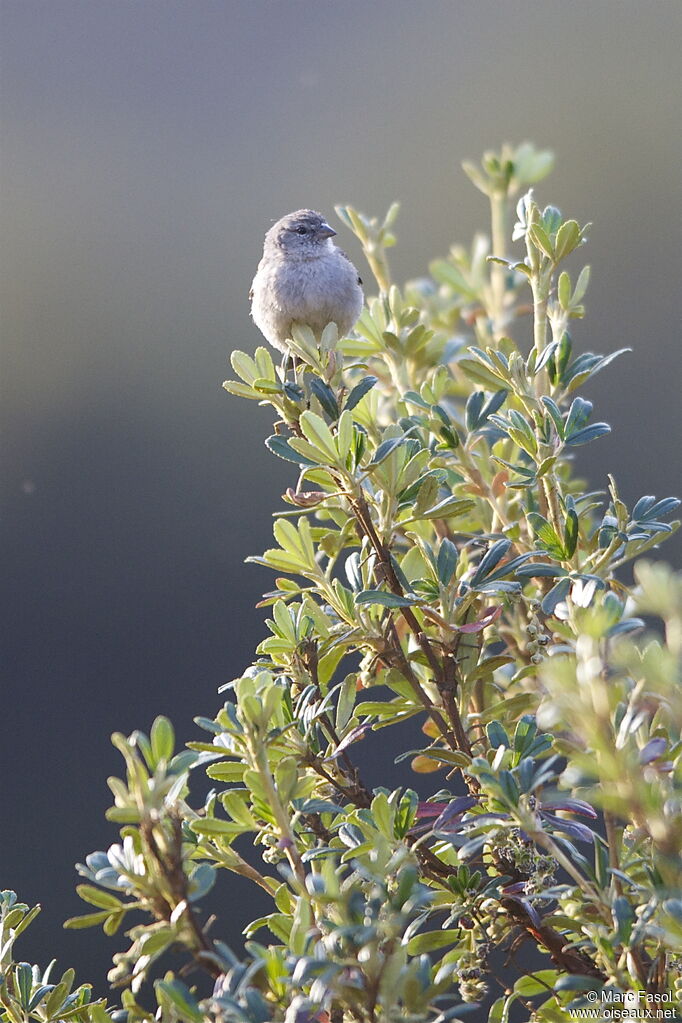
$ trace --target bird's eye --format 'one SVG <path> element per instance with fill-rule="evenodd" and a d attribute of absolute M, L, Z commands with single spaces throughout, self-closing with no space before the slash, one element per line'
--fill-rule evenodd
<path fill-rule="evenodd" d="M 308 229 L 303 225 L 301 225 L 296 228 L 296 232 L 301 235 L 302 235 L 306 234 Z"/>

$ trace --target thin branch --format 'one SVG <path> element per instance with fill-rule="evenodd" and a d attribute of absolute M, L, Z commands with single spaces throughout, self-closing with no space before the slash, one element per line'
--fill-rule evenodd
<path fill-rule="evenodd" d="M 412 687 L 420 701 L 436 724 L 447 743 L 454 750 L 471 755 L 471 749 L 455 700 L 450 700 L 446 709 L 451 722 L 450 729 L 425 692 L 411 667 L 393 627 L 395 641 L 392 649 L 400 664 L 400 669 Z M 351 507 L 362 530 L 369 540 L 377 556 L 383 577 L 392 592 L 399 597 L 405 594 L 391 562 L 390 553 L 377 534 L 367 502 L 363 495 L 351 495 L 350 500 Z M 411 632 L 415 637 L 434 675 L 434 680 L 440 689 L 450 688 L 450 682 L 446 667 L 437 657 L 414 613 L 410 607 L 401 607 L 400 612 Z"/>
<path fill-rule="evenodd" d="M 520 926 L 537 942 L 546 948 L 553 962 L 559 969 L 572 974 L 578 974 L 592 977 L 605 983 L 608 978 L 585 952 L 567 947 L 565 936 L 545 923 L 536 924 L 521 903 L 514 899 L 503 899 L 499 901 L 511 919 Z"/>
<path fill-rule="evenodd" d="M 213 978 L 217 978 L 222 972 L 214 957 L 213 944 L 206 936 L 193 911 L 187 889 L 187 880 L 182 861 L 182 822 L 179 815 L 172 813 L 170 817 L 171 833 L 169 849 L 165 853 L 160 849 L 154 833 L 155 823 L 147 816 L 143 818 L 140 824 L 140 834 L 147 850 L 156 863 L 170 891 L 172 904 L 165 899 L 163 908 L 157 905 L 154 913 L 168 922 L 175 908 L 184 903 L 182 918 L 189 930 L 192 942 L 188 947 L 197 965 L 210 974 Z"/>

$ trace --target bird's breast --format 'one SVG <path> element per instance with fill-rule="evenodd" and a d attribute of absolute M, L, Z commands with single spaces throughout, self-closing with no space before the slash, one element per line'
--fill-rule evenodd
<path fill-rule="evenodd" d="M 339 304 L 347 300 L 355 284 L 353 274 L 342 259 L 337 256 L 300 262 L 293 272 L 287 270 L 284 290 L 286 295 L 291 295 L 299 312 L 309 314 L 317 311 L 324 313 L 337 310 Z"/>
<path fill-rule="evenodd" d="M 308 325 L 318 336 L 329 322 L 335 322 L 342 334 L 350 330 L 361 312 L 362 293 L 357 280 L 357 273 L 352 265 L 337 249 L 328 254 L 314 259 L 263 260 L 253 284 L 254 300 L 252 310 L 254 319 L 271 343 L 291 336 L 291 326 L 295 323 Z"/>

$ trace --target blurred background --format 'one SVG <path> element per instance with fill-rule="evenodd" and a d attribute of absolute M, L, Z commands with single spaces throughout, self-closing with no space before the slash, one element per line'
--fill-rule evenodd
<path fill-rule="evenodd" d="M 181 742 L 198 734 L 191 717 L 217 712 L 217 687 L 242 671 L 264 631 L 254 605 L 271 575 L 242 561 L 270 544 L 272 513 L 293 477 L 262 445 L 271 428 L 269 413 L 221 390 L 232 348 L 252 351 L 262 339 L 249 319 L 248 291 L 267 227 L 285 212 L 307 205 L 332 215 L 338 201 L 381 215 L 396 197 L 402 203 L 392 264 L 398 281 L 425 273 L 428 261 L 487 225 L 486 203 L 458 167 L 504 141 L 530 140 L 557 151 L 557 169 L 538 189 L 538 198 L 593 226 L 584 256 L 594 267 L 585 320 L 574 327 L 575 347 L 600 352 L 633 347 L 586 391 L 614 432 L 579 454 L 579 465 L 595 489 L 614 471 L 626 498 L 680 491 L 679 336 L 681 6 L 672 0 L 649 5 L 633 0 L 476 1 L 346 0 L 342 3 L 223 0 L 1 0 L 2 324 L 2 539 L 3 553 L 2 824 L 0 884 L 45 907 L 19 951 L 45 964 L 53 954 L 104 993 L 110 957 L 123 943 L 94 932 L 62 932 L 62 919 L 84 910 L 74 891 L 74 862 L 114 841 L 115 830 L 102 819 L 109 800 L 105 777 L 121 770 L 108 738 L 113 730 L 147 729 L 159 711 L 171 716 Z M 252 917 L 253 896 L 234 882 L 217 927 L 238 948 L 240 928 Z M 353 239 L 340 227 L 340 241 L 369 277 Z M 662 554 L 679 565 L 682 547 L 675 539 Z"/>

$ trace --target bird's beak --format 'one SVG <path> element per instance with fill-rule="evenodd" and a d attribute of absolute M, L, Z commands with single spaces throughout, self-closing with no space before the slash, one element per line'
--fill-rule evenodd
<path fill-rule="evenodd" d="M 318 230 L 318 234 L 323 238 L 330 238 L 336 235 L 338 233 L 325 222 L 323 222 Z"/>

